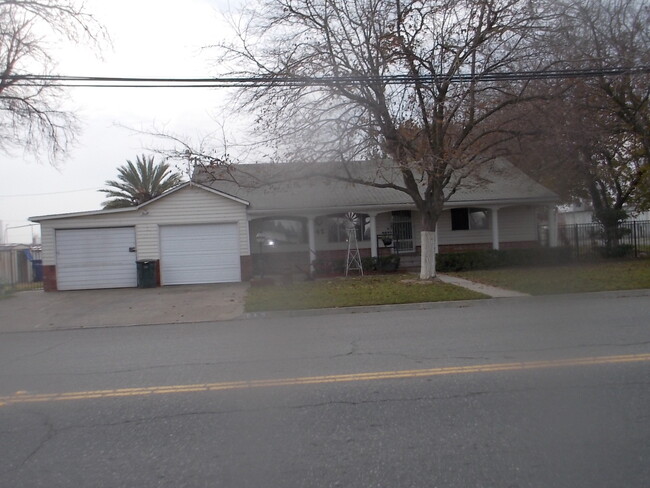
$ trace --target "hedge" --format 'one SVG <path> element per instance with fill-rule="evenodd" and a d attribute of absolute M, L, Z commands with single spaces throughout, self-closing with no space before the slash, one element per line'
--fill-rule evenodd
<path fill-rule="evenodd" d="M 442 272 L 451 272 L 504 267 L 565 264 L 572 261 L 571 249 L 562 248 L 528 248 L 526 249 L 492 250 L 474 251 L 438 254 L 436 260 L 436 270 Z"/>

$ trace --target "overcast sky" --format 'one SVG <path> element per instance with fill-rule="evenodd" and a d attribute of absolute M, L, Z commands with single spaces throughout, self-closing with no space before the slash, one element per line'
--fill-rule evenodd
<path fill-rule="evenodd" d="M 73 88 L 69 90 L 70 102 L 79 117 L 83 128 L 77 145 L 69 152 L 68 157 L 55 168 L 30 156 L 17 152 L 10 157 L 0 153 L 3 174 L 0 180 L 0 219 L 6 243 L 28 243 L 39 234 L 39 226 L 18 228 L 30 224 L 27 219 L 33 216 L 100 209 L 105 197 L 98 191 L 106 180 L 116 178 L 116 168 L 152 147 L 162 145 L 151 138 L 137 134 L 125 127 L 146 130 L 156 128 L 191 138 L 197 138 L 218 130 L 218 122 L 225 120 L 219 110 L 223 105 L 226 93 L 213 89 L 180 89 Z M 231 0 L 87 0 L 88 7 L 108 29 L 114 46 L 105 49 L 102 60 L 84 46 L 72 46 L 56 51 L 59 73 L 63 75 L 165 77 L 206 77 L 215 75 L 213 64 L 215 53 L 203 48 L 227 36 L 227 29 L 219 14 L 238 2 Z"/>

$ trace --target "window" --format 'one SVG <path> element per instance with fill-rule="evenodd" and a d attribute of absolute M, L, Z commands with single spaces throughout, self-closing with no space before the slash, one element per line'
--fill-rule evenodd
<path fill-rule="evenodd" d="M 347 230 L 350 225 L 354 227 L 356 234 L 357 241 L 366 241 L 370 239 L 370 218 L 367 214 L 351 213 L 331 215 L 327 217 L 326 224 L 326 230 L 328 238 L 328 242 L 333 243 L 342 242 L 346 242 L 348 237 Z"/>
<path fill-rule="evenodd" d="M 251 234 L 253 239 L 259 234 L 264 235 L 269 241 L 273 241 L 275 246 L 280 246 L 290 244 L 303 244 L 307 242 L 307 237 L 306 226 L 303 220 L 300 219 L 287 217 L 288 218 L 267 218 L 256 220 L 252 222 L 252 230 Z"/>
<path fill-rule="evenodd" d="M 460 230 L 481 230 L 489 228 L 488 210 L 479 208 L 455 208 L 451 210 L 451 222 L 453 231 Z"/>

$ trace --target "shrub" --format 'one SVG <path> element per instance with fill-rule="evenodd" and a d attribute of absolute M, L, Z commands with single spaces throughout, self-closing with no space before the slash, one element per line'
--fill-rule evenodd
<path fill-rule="evenodd" d="M 362 267 L 364 272 L 370 272 L 374 271 L 381 272 L 393 272 L 398 270 L 401 258 L 397 255 L 392 255 L 382 256 L 377 258 L 367 257 L 361 258 Z M 345 260 L 339 259 L 317 259 L 314 263 L 315 274 L 318 276 L 339 275 L 345 273 Z"/>
<path fill-rule="evenodd" d="M 392 272 L 396 271 L 399 267 L 400 261 L 400 256 L 393 254 L 383 256 L 376 258 L 376 267 L 377 271 L 388 272 Z"/>
<path fill-rule="evenodd" d="M 369 271 L 376 271 L 377 269 L 377 263 L 375 258 L 371 257 L 363 257 L 361 260 L 362 265 L 364 272 Z"/>
<path fill-rule="evenodd" d="M 532 248 L 528 249 L 492 250 L 439 254 L 436 260 L 436 270 L 443 272 L 452 272 L 479 269 L 487 269 L 503 267 L 541 265 L 552 265 L 570 262 L 571 258 L 571 250 L 563 248 Z"/>
<path fill-rule="evenodd" d="M 634 250 L 634 246 L 627 244 L 622 244 L 611 247 L 603 247 L 599 248 L 600 253 L 603 257 L 608 258 L 621 258 L 631 256 Z"/>
<path fill-rule="evenodd" d="M 314 266 L 315 274 L 319 276 L 323 276 L 339 274 L 343 273 L 345 270 L 345 261 L 338 259 L 316 259 L 314 262 Z"/>

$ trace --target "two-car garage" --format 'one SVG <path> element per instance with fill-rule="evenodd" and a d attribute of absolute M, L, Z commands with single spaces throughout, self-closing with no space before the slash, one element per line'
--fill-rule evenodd
<path fill-rule="evenodd" d="M 47 216 L 32 219 L 41 223 L 43 242 L 43 260 L 45 279 L 51 282 L 49 289 L 69 290 L 138 287 L 138 261 L 155 263 L 156 284 L 171 285 L 237 282 L 242 280 L 242 264 L 250 256 L 246 210 L 246 202 L 221 195 L 214 191 L 187 185 L 143 206 L 113 211 L 98 211 L 72 215 Z M 182 207 L 192 207 L 193 220 L 182 214 Z"/>

